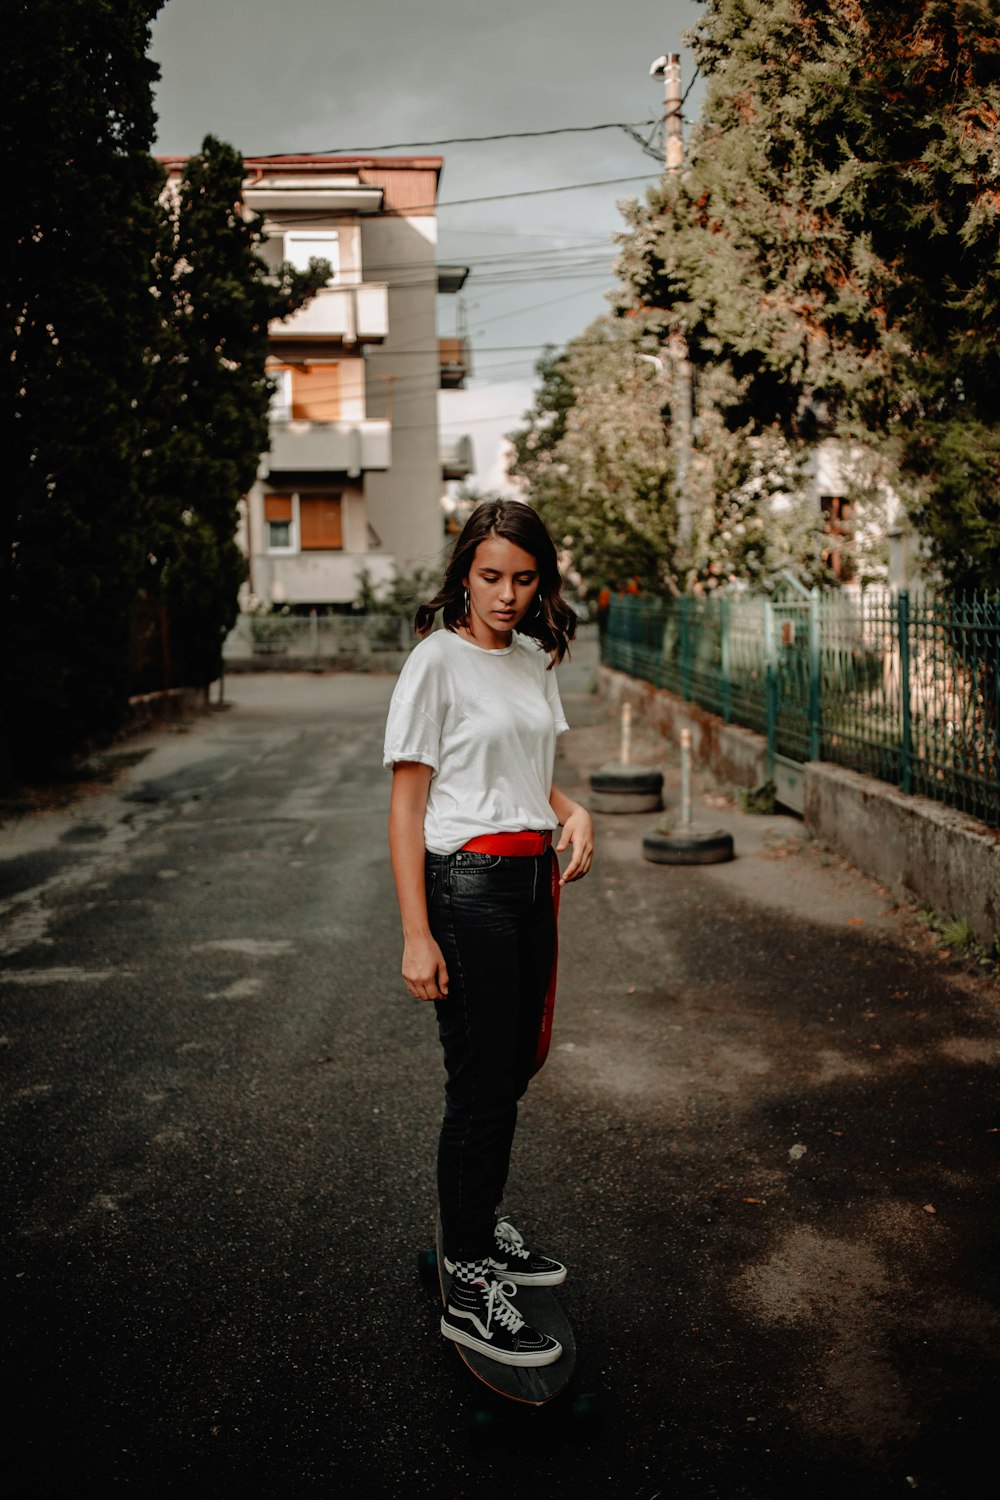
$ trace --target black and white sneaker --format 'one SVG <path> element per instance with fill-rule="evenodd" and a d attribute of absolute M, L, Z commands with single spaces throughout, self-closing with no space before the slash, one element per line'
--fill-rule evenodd
<path fill-rule="evenodd" d="M 441 1331 L 445 1336 L 498 1362 L 512 1366 L 535 1367 L 555 1363 L 562 1355 L 562 1346 L 557 1340 L 529 1326 L 508 1299 L 517 1292 L 511 1281 L 479 1280 L 469 1285 L 456 1279 L 452 1283 L 445 1312 L 441 1321 Z"/>
<path fill-rule="evenodd" d="M 489 1264 L 497 1274 L 518 1285 L 535 1286 L 554 1286 L 562 1284 L 566 1280 L 567 1268 L 556 1260 L 528 1249 L 521 1235 L 507 1219 L 499 1218 L 495 1228 L 495 1248 Z"/>

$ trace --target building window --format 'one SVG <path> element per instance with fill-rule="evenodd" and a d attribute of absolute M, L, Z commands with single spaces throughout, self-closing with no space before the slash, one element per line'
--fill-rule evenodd
<path fill-rule="evenodd" d="M 284 258 L 297 269 L 306 271 L 310 258 L 325 259 L 331 264 L 332 272 L 328 285 L 340 280 L 339 235 L 334 232 L 287 231 L 284 236 Z"/>
<path fill-rule="evenodd" d="M 275 382 L 270 404 L 270 420 L 274 423 L 286 423 L 291 417 L 293 397 L 292 382 L 292 373 L 290 368 L 272 365 L 267 367 L 267 373 Z"/>
<path fill-rule="evenodd" d="M 299 497 L 300 550 L 341 550 L 343 546 L 342 531 L 342 503 L 340 495 L 304 495 Z"/>
<path fill-rule="evenodd" d="M 269 550 L 291 550 L 293 543 L 292 531 L 293 513 L 292 496 L 272 494 L 265 496 L 265 524 L 267 532 L 267 545 Z"/>
<path fill-rule="evenodd" d="M 292 367 L 291 396 L 293 418 L 318 422 L 336 421 L 340 415 L 340 368 L 338 364 L 310 364 Z"/>
<path fill-rule="evenodd" d="M 270 413 L 272 423 L 286 423 L 292 419 L 316 422 L 333 422 L 339 420 L 341 413 L 340 365 L 336 363 L 283 365 L 269 365 L 268 373 L 276 383 Z"/>
<path fill-rule="evenodd" d="M 854 576 L 855 570 L 851 549 L 854 538 L 853 505 L 842 497 L 830 496 L 821 496 L 821 503 L 826 543 L 823 550 L 823 560 L 830 568 L 835 578 L 842 583 L 850 582 Z"/>

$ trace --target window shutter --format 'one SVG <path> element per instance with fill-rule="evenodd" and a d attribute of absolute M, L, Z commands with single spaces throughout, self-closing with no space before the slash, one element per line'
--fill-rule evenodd
<path fill-rule="evenodd" d="M 265 519 L 269 522 L 292 522 L 292 496 L 272 494 L 265 496 Z"/>
<path fill-rule="evenodd" d="M 300 496 L 299 508 L 300 518 L 300 545 L 302 550 L 342 550 L 341 496 Z"/>
<path fill-rule="evenodd" d="M 292 418 L 322 422 L 338 420 L 340 413 L 340 370 L 337 364 L 307 365 L 292 368 Z"/>

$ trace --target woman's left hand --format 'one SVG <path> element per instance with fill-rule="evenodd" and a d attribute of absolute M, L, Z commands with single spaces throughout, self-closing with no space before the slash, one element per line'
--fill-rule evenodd
<path fill-rule="evenodd" d="M 573 804 L 572 809 L 563 821 L 561 837 L 555 852 L 560 853 L 568 847 L 572 846 L 572 855 L 569 863 L 561 876 L 560 885 L 579 879 L 590 870 L 594 849 L 594 832 L 592 819 L 586 808 L 579 804 Z"/>

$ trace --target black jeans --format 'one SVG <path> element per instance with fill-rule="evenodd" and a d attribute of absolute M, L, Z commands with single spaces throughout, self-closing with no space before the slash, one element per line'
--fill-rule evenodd
<path fill-rule="evenodd" d="M 435 1003 L 446 1071 L 445 1107 L 438 1152 L 438 1189 L 446 1255 L 453 1260 L 483 1260 L 492 1253 L 495 1216 L 506 1183 L 519 1101 L 534 1071 L 537 1040 L 554 955 L 555 929 L 551 881 L 551 855 L 504 857 L 461 851 L 448 856 L 427 853 L 426 874 L 430 928 L 444 955 L 449 977 L 448 998 Z"/>

